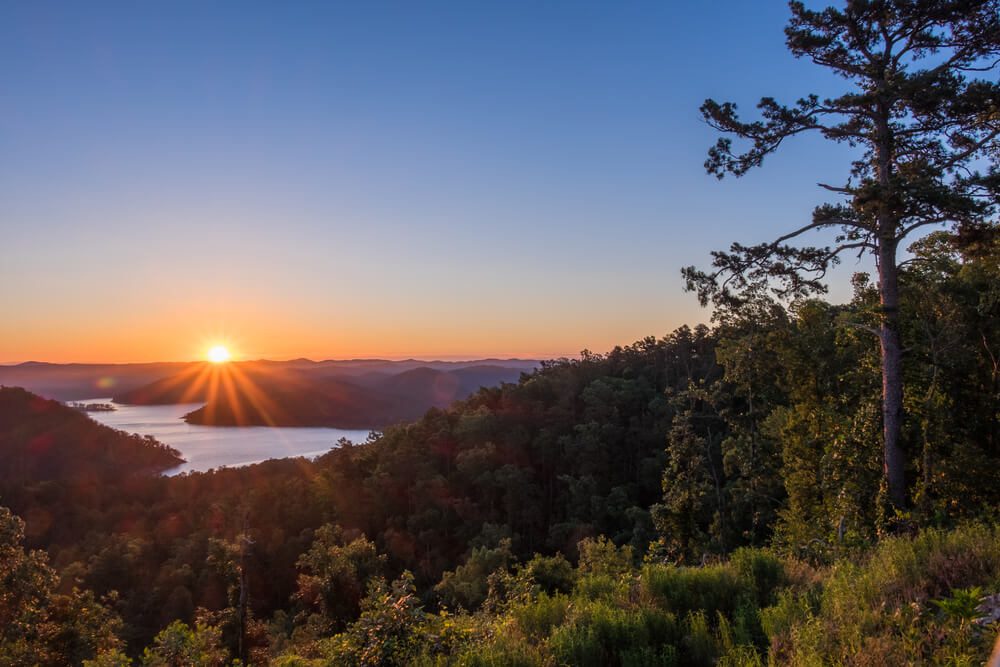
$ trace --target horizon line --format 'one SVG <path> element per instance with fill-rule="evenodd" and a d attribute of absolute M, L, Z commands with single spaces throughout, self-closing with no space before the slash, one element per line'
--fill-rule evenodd
<path fill-rule="evenodd" d="M 307 362 L 315 364 L 332 363 L 373 362 L 400 363 L 409 361 L 427 363 L 457 363 L 479 361 L 501 361 L 505 362 L 518 361 L 541 361 L 566 358 L 567 359 L 580 358 L 580 352 L 571 355 L 561 354 L 550 355 L 508 356 L 493 355 L 487 356 L 467 355 L 418 357 L 420 356 L 409 356 L 330 358 L 315 359 L 302 356 L 282 359 L 264 357 L 233 359 L 226 363 L 252 363 L 265 362 L 276 363 Z M 77 365 L 102 366 L 156 364 L 175 364 L 212 363 L 205 359 L 138 361 L 47 361 L 36 359 L 29 359 L 21 361 L 10 361 L 0 362 L 0 367 L 9 367 L 32 364 L 41 365 Z"/>

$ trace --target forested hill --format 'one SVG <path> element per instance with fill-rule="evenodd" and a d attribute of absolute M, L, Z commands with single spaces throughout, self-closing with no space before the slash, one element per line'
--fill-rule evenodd
<path fill-rule="evenodd" d="M 584 354 L 581 360 L 551 361 L 519 383 L 485 389 L 446 410 L 433 410 L 417 422 L 387 430 L 382 437 L 365 447 L 332 451 L 317 462 L 342 512 L 341 521 L 372 534 L 384 534 L 393 554 L 421 577 L 435 578 L 472 544 L 489 544 L 504 536 L 514 537 L 517 551 L 526 555 L 536 551 L 573 553 L 576 542 L 588 535 L 605 534 L 643 548 L 655 536 L 648 508 L 661 497 L 661 477 L 665 460 L 664 439 L 676 409 L 670 398 L 693 383 L 710 382 L 722 375 L 714 360 L 714 343 L 706 327 L 683 328 L 665 339 L 646 339 L 603 355 Z"/>
<path fill-rule="evenodd" d="M 390 425 L 419 419 L 430 407 L 446 407 L 458 399 L 465 398 L 481 387 L 517 381 L 523 370 L 491 366 L 475 366 L 449 371 L 421 367 L 396 374 L 370 373 L 354 377 L 336 377 L 298 373 L 244 373 L 222 382 L 225 389 L 207 397 L 206 405 L 186 415 L 185 420 L 194 424 L 215 425 L 324 426 L 349 429 L 380 429 Z M 215 369 L 225 377 L 228 368 Z"/>
<path fill-rule="evenodd" d="M 150 438 L 125 433 L 97 423 L 81 412 L 55 401 L 44 399 L 23 389 L 14 387 L 0 387 L 0 486 L 47 480 L 66 480 L 109 479 L 133 473 L 157 473 L 183 462 L 179 452 Z"/>
<path fill-rule="evenodd" d="M 189 423 L 208 425 L 322 426 L 349 429 L 380 429 L 389 425 L 419 419 L 430 407 L 446 407 L 456 400 L 466 398 L 481 387 L 516 381 L 529 364 L 534 368 L 535 362 L 508 360 L 513 366 L 475 364 L 441 369 L 430 366 L 409 367 L 409 362 L 376 362 L 358 367 L 342 367 L 311 363 L 301 368 L 298 364 L 262 362 L 234 362 L 222 365 L 205 363 L 192 366 L 177 374 L 115 396 L 116 402 L 145 405 L 202 402 L 206 404 L 184 416 Z"/>
<path fill-rule="evenodd" d="M 245 468 L 165 477 L 136 477 L 101 486 L 54 482 L 20 485 L 2 501 L 23 518 L 29 546 L 45 548 L 69 587 L 75 585 L 107 599 L 123 625 L 112 633 L 133 656 L 149 645 L 155 655 L 174 645 L 213 646 L 222 662 L 243 652 L 260 665 L 283 654 L 316 661 L 291 664 L 368 664 L 360 656 L 390 652 L 376 664 L 448 664 L 586 664 L 591 655 L 601 664 L 706 664 L 731 653 L 788 665 L 810 655 L 816 664 L 847 662 L 853 636 L 878 623 L 881 653 L 982 655 L 966 620 L 952 623 L 936 603 L 977 607 L 979 591 L 1000 592 L 995 532 L 974 530 L 889 544 L 871 570 L 851 570 L 885 536 L 990 517 L 1000 500 L 994 472 L 1000 465 L 1000 244 L 996 235 L 972 245 L 938 234 L 913 247 L 914 260 L 903 272 L 902 288 L 910 306 L 901 313 L 907 357 L 909 511 L 904 517 L 887 512 L 881 479 L 878 341 L 868 330 L 878 311 L 877 297 L 865 276 L 857 277 L 852 302 L 836 305 L 812 298 L 787 307 L 756 295 L 717 312 L 716 327 L 681 328 L 666 336 L 571 360 L 554 360 L 516 383 L 488 389 L 359 445 L 336 448 L 315 461 L 282 460 Z M 239 629 L 242 589 L 252 622 Z M 928 644 L 906 644 L 917 623 Z M 916 562 L 922 570 L 908 574 L 897 565 Z M 729 565 L 681 568 L 729 558 Z M 823 616 L 850 605 L 852 616 Z M 869 591 L 850 588 L 862 575 Z"/>
<path fill-rule="evenodd" d="M 672 411 L 668 395 L 696 381 L 718 379 L 709 329 L 682 329 L 666 339 L 647 339 L 607 354 L 552 362 L 519 383 L 484 390 L 444 410 L 434 409 L 412 424 L 390 428 L 373 442 L 337 448 L 314 462 L 303 460 L 274 461 L 245 468 L 153 478 L 81 491 L 73 485 L 27 487 L 4 500 L 21 516 L 60 516 L 62 520 L 26 526 L 31 546 L 47 548 L 55 562 L 68 564 L 84 586 L 101 596 L 118 590 L 118 607 L 127 621 L 125 636 L 141 647 L 174 618 L 190 623 L 197 607 L 220 610 L 229 606 L 230 573 L 217 561 L 246 525 L 254 540 L 247 567 L 251 605 L 257 618 L 268 618 L 280 609 L 309 616 L 313 603 L 299 602 L 298 562 L 325 524 L 336 524 L 335 534 L 350 539 L 366 534 L 386 557 L 385 574 L 413 570 L 423 591 L 430 592 L 444 572 L 460 564 L 473 546 L 495 546 L 509 536 L 518 555 L 530 556 L 534 551 L 575 555 L 579 539 L 603 533 L 641 548 L 656 536 L 647 510 L 660 496 L 664 438 Z M 357 580 L 340 593 L 333 622 L 339 625 L 356 615 L 366 582 Z"/>

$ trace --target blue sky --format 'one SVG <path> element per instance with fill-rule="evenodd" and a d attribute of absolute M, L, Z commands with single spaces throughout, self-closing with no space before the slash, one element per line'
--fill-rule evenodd
<path fill-rule="evenodd" d="M 209 338 L 230 340 L 247 357 L 570 355 L 585 347 L 598 351 L 710 317 L 681 288 L 680 267 L 708 263 L 708 252 L 734 241 L 762 241 L 807 220 L 813 206 L 828 198 L 814 183 L 843 181 L 851 153 L 815 138 L 800 138 L 744 179 L 718 182 L 701 167 L 714 136 L 697 112 L 706 96 L 734 100 L 749 112 L 761 94 L 791 100 L 810 92 L 835 93 L 839 83 L 810 63 L 793 59 L 782 43 L 787 10 L 783 2 L 649 3 L 406 2 L 392 3 L 254 3 L 250 2 L 90 3 L 40 1 L 0 5 L 0 309 L 0 362 L 34 358 L 91 361 L 191 358 Z M 834 276 L 834 297 L 844 298 L 852 262 Z"/>

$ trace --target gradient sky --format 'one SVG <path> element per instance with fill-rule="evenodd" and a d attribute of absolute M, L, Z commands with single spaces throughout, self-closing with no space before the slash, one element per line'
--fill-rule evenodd
<path fill-rule="evenodd" d="M 701 167 L 714 135 L 697 113 L 705 97 L 732 99 L 749 111 L 762 94 L 790 100 L 809 92 L 836 93 L 839 83 L 811 64 L 789 56 L 782 41 L 787 9 L 783 2 L 284 2 L 31 2 L 0 3 L 0 361 L 132 361 L 198 358 L 216 340 L 226 341 L 243 357 L 387 357 L 556 356 L 601 350 L 710 318 L 683 289 L 678 271 L 735 240 L 762 241 L 807 220 L 813 206 L 828 198 L 814 183 L 844 179 L 848 151 L 813 138 L 799 138 L 747 178 L 718 182 Z M 851 261 L 834 276 L 833 298 L 845 298 Z"/>

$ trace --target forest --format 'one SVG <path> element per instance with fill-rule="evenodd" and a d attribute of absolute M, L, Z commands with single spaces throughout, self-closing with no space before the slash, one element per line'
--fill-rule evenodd
<path fill-rule="evenodd" d="M 538 369 L 352 443 L 344 441 L 316 460 L 291 459 L 171 477 L 156 475 L 178 455 L 155 441 L 101 431 L 84 414 L 17 389 L 0 389 L 0 665 L 671 665 L 982 664 L 1000 631 L 1000 280 L 1000 144 L 1000 83 L 1000 2 L 859 0 L 817 12 L 793 1 L 786 36 L 791 53 L 839 73 L 850 89 L 838 99 L 805 96 L 791 106 L 761 99 L 760 120 L 740 121 L 735 103 L 705 101 L 704 119 L 722 134 L 705 167 L 716 176 L 743 176 L 797 133 L 812 132 L 859 149 L 843 185 L 822 185 L 837 201 L 818 205 L 810 223 L 774 241 L 712 253 L 711 269 L 685 268 L 684 283 L 711 310 L 711 322 L 601 352 L 543 362 Z M 875 268 L 854 274 L 852 299 L 836 304 L 824 297 L 826 271 L 845 253 L 861 253 Z M 829 248 L 787 244 L 813 232 L 832 234 Z"/>
<path fill-rule="evenodd" d="M 918 243 L 900 281 L 913 298 L 901 321 L 908 354 L 906 445 L 910 501 L 902 514 L 886 498 L 880 455 L 878 344 L 872 333 L 851 325 L 873 319 L 878 298 L 865 275 L 856 276 L 854 300 L 841 306 L 810 298 L 787 308 L 772 300 L 749 301 L 718 315 L 715 327 L 680 328 L 669 335 L 573 360 L 548 361 L 537 371 L 354 445 L 346 442 L 313 462 L 301 458 L 168 478 L 139 473 L 109 481 L 87 476 L 3 482 L 3 619 L 0 652 L 7 664 L 127 664 L 227 664 L 235 658 L 254 664 L 620 664 L 807 664 L 867 657 L 904 654 L 934 660 L 950 655 L 981 656 L 992 641 L 992 624 L 973 622 L 1000 609 L 976 610 L 1000 580 L 1000 533 L 993 527 L 1000 453 L 1000 239 L 994 226 L 971 240 L 941 231 Z M 5 403 L 4 425 L 23 419 L 24 410 Z"/>

